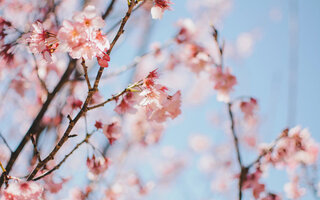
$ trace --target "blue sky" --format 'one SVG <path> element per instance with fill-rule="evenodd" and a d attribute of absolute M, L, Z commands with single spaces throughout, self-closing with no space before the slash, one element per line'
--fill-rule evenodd
<path fill-rule="evenodd" d="M 230 13 L 223 22 L 223 27 L 220 31 L 226 42 L 235 40 L 239 34 L 257 29 L 261 32 L 261 38 L 256 41 L 252 55 L 239 62 L 227 59 L 227 64 L 231 66 L 238 79 L 235 96 L 249 95 L 258 98 L 262 120 L 260 131 L 261 136 L 264 141 L 272 141 L 282 130 L 288 126 L 288 95 L 289 52 L 290 45 L 289 40 L 289 1 L 282 0 L 258 1 L 242 0 L 244 1 L 234 1 L 233 7 Z M 320 71 L 320 37 L 320 2 L 316 0 L 298 2 L 298 22 L 299 26 L 298 49 L 297 95 L 296 114 L 296 124 L 309 128 L 315 140 L 320 141 L 318 130 L 320 108 L 319 104 L 320 100 L 320 81 L 319 77 Z M 213 141 L 220 141 L 219 133 L 212 133 L 216 131 L 208 120 L 208 115 L 216 109 L 223 110 L 225 105 L 216 103 L 214 95 L 205 105 L 185 109 L 182 123 L 174 124 L 164 137 L 163 145 L 171 145 L 181 149 L 187 148 L 188 135 L 195 133 L 209 134 Z M 189 168 L 177 181 L 180 188 L 173 187 L 168 199 L 185 199 L 206 198 L 208 188 L 206 179 L 195 172 L 195 168 Z M 177 18 L 190 15 L 184 6 L 185 1 L 176 1 L 172 12 L 167 12 L 163 20 L 156 23 L 154 41 L 167 40 L 174 32 L 172 24 Z M 272 170 L 267 180 L 267 187 L 274 191 L 279 191 L 287 180 L 282 171 L 276 171 Z M 277 21 L 269 19 L 271 10 L 275 10 L 281 13 L 281 19 Z M 220 199 L 219 195 L 214 195 L 213 199 Z M 309 195 L 302 199 L 312 199 Z M 245 159 L 250 156 L 244 155 Z"/>
<path fill-rule="evenodd" d="M 238 80 L 238 84 L 235 89 L 234 97 L 246 95 L 256 97 L 259 103 L 259 113 L 261 117 L 261 125 L 259 132 L 262 140 L 269 142 L 276 138 L 281 131 L 288 126 L 288 74 L 290 69 L 289 62 L 289 50 L 290 46 L 289 39 L 289 1 L 283 0 L 263 0 L 257 1 L 243 0 L 234 2 L 230 12 L 223 21 L 220 31 L 226 42 L 234 42 L 241 33 L 258 30 L 261 36 L 256 41 L 251 55 L 241 60 L 226 59 L 226 64 L 231 67 Z M 318 130 L 320 108 L 319 104 L 320 100 L 320 81 L 318 77 L 320 73 L 320 58 L 319 54 L 320 50 L 320 2 L 316 0 L 309 0 L 298 3 L 299 34 L 298 43 L 298 58 L 296 120 L 296 124 L 309 128 L 314 138 L 320 141 Z M 183 106 L 183 116 L 171 123 L 159 146 L 173 146 L 184 153 L 188 148 L 188 137 L 196 132 L 208 135 L 214 143 L 219 143 L 228 139 L 225 133 L 213 125 L 209 119 L 213 112 L 218 112 L 226 116 L 226 108 L 224 104 L 216 102 L 216 98 L 213 94 L 206 102 L 200 105 L 191 107 Z M 164 190 L 156 190 L 156 194 L 148 199 L 184 200 L 207 199 L 228 199 L 210 192 L 210 180 L 196 170 L 196 162 L 192 164 L 179 176 L 172 186 Z M 185 6 L 187 1 L 181 0 L 174 0 L 173 11 L 167 11 L 161 21 L 153 21 L 152 37 L 149 42 L 164 42 L 171 38 L 176 32 L 175 24 L 178 19 L 192 16 L 190 11 Z M 130 62 L 137 53 L 136 46 L 133 46 L 131 34 L 127 37 L 125 32 L 123 39 L 130 45 L 118 45 L 112 55 L 110 65 L 110 70 Z M 287 182 L 287 178 L 282 171 L 271 170 L 266 181 L 268 189 L 272 191 L 282 191 L 283 184 Z M 103 92 L 106 96 L 120 90 L 127 85 L 127 81 L 122 84 L 105 88 Z M 280 20 L 271 20 L 270 15 L 271 10 L 280 13 Z M 255 155 L 251 155 L 245 150 L 243 154 L 245 162 L 250 162 Z M 150 175 L 148 169 L 140 168 L 142 175 L 146 177 Z M 128 79 L 128 73 L 117 78 L 124 80 Z M 312 199 L 309 195 L 303 199 Z M 121 13 L 115 13 L 118 18 Z M 112 22 L 108 22 L 110 27 Z"/>

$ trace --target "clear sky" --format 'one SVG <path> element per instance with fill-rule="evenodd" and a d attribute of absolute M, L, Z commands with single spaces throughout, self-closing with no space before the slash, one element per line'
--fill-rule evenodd
<path fill-rule="evenodd" d="M 261 126 L 258 133 L 262 141 L 269 142 L 276 138 L 283 129 L 288 127 L 288 110 L 289 98 L 288 88 L 290 44 L 289 19 L 290 13 L 289 0 L 261 0 L 257 1 L 249 0 L 234 0 L 229 11 L 219 26 L 221 35 L 227 43 L 234 44 L 242 33 L 249 33 L 254 35 L 252 52 L 240 59 L 227 59 L 225 64 L 231 67 L 238 80 L 233 97 L 242 96 L 254 96 L 258 101 Z M 298 61 L 297 88 L 296 120 L 296 124 L 309 129 L 315 139 L 320 142 L 320 135 L 318 129 L 320 108 L 319 104 L 320 100 L 320 65 L 320 21 L 320 0 L 300 0 L 298 4 L 298 22 L 299 28 L 297 42 Z M 179 151 L 188 152 L 188 140 L 190 135 L 197 133 L 206 134 L 211 138 L 213 143 L 217 144 L 227 139 L 226 133 L 212 123 L 213 113 L 219 113 L 221 117 L 227 119 L 226 106 L 222 103 L 218 103 L 213 93 L 206 102 L 199 105 L 191 106 L 184 104 L 182 111 L 184 115 L 171 123 L 159 146 L 158 151 L 164 146 L 173 146 Z M 164 190 L 156 190 L 156 195 L 152 195 L 147 199 L 158 200 L 177 200 L 226 199 L 219 195 L 210 192 L 210 180 L 198 171 L 196 162 L 192 164 L 180 174 L 175 182 L 168 188 Z M 176 32 L 175 24 L 178 19 L 188 17 L 193 17 L 186 3 L 193 1 L 179 0 L 172 0 L 174 3 L 172 11 L 166 11 L 162 20 L 152 22 L 152 36 L 149 42 L 164 42 L 171 38 Z M 125 46 L 120 45 L 116 48 L 111 57 L 110 70 L 129 63 L 137 53 L 136 46 L 132 42 L 132 38 L 124 34 L 123 39 L 130 44 Z M 283 184 L 289 181 L 282 171 L 271 170 L 268 177 L 264 180 L 267 184 L 267 188 L 275 192 L 283 190 Z M 127 85 L 127 80 L 121 85 L 111 85 L 103 90 L 105 97 L 120 90 Z M 255 155 L 251 155 L 246 151 L 242 151 L 246 163 L 250 162 Z M 146 166 L 139 169 L 143 176 L 148 177 L 149 171 Z M 128 80 L 130 73 L 126 73 L 116 79 Z M 115 13 L 115 20 L 120 17 L 121 13 Z M 223 2 L 227 0 L 212 0 L 212 2 Z M 76 182 L 84 177 L 79 177 L 72 181 Z M 309 195 L 302 199 L 312 199 Z M 126 47 L 126 52 L 120 49 Z M 212 88 L 212 84 L 206 87 Z"/>
<path fill-rule="evenodd" d="M 223 21 L 221 32 L 222 37 L 228 42 L 234 42 L 241 33 L 256 31 L 260 34 L 255 42 L 252 54 L 240 61 L 227 60 L 227 64 L 231 67 L 238 79 L 238 83 L 234 96 L 250 95 L 256 97 L 259 101 L 261 120 L 261 126 L 259 133 L 263 141 L 272 141 L 284 128 L 288 127 L 288 104 L 289 98 L 288 94 L 289 54 L 290 45 L 289 40 L 289 20 L 290 12 L 289 1 L 281 0 L 263 0 L 259 1 L 243 0 L 233 2 L 231 11 Z M 320 2 L 316 0 L 298 1 L 298 22 L 299 28 L 297 41 L 298 45 L 298 62 L 297 85 L 296 124 L 309 128 L 313 137 L 320 142 L 320 135 L 318 129 L 320 119 L 318 115 L 320 111 L 320 92 L 320 54 Z M 188 140 L 188 135 L 195 133 L 209 134 L 213 141 L 219 141 L 222 133 L 216 130 L 208 119 L 211 113 L 218 109 L 223 113 L 224 105 L 215 102 L 215 95 L 204 105 L 183 109 L 184 116 L 168 130 L 161 144 L 174 146 L 181 150 L 187 148 Z M 209 183 L 206 179 L 195 172 L 195 168 L 190 168 L 180 176 L 177 182 L 179 187 L 172 187 L 170 194 L 159 194 L 158 198 L 152 197 L 149 199 L 195 199 L 208 198 Z M 182 16 L 186 17 L 190 16 L 184 5 L 186 1 L 176 0 L 172 12 L 166 12 L 163 20 L 155 23 L 153 41 L 164 41 L 174 34 L 173 22 Z M 267 188 L 278 192 L 287 180 L 283 175 L 283 171 L 277 172 L 271 171 L 267 180 Z M 213 195 L 214 199 L 220 199 L 219 195 Z M 302 199 L 312 199 L 309 195 Z"/>

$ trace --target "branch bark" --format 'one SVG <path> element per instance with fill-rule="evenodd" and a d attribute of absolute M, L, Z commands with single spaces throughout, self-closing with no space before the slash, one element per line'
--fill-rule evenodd
<path fill-rule="evenodd" d="M 39 176 L 31 180 L 35 181 L 39 180 L 50 174 L 56 170 L 58 170 L 61 166 L 73 153 L 75 151 L 83 144 L 88 142 L 89 138 L 93 135 L 91 134 L 87 134 L 85 138 L 86 139 L 84 139 L 73 148 L 57 165 L 50 170 Z"/>
<path fill-rule="evenodd" d="M 16 150 L 11 153 L 10 158 L 6 166 L 6 173 L 2 173 L 1 177 L 0 178 L 0 189 L 3 184 L 7 175 L 11 170 L 18 157 L 29 140 L 31 135 L 33 134 L 35 135 L 39 134 L 38 128 L 41 122 L 44 115 L 52 101 L 56 95 L 64 85 L 64 84 L 68 82 L 70 76 L 75 68 L 76 64 L 76 60 L 72 59 L 69 63 L 67 68 L 60 80 L 59 82 L 51 93 L 48 93 L 47 99 L 43 105 L 42 106 L 38 114 L 34 120 L 32 124 L 17 147 Z M 103 20 L 104 19 L 108 16 L 108 14 L 103 16 Z M 109 15 L 111 11 L 110 9 L 109 13 Z"/>
<path fill-rule="evenodd" d="M 38 129 L 44 115 L 52 101 L 57 94 L 63 86 L 68 80 L 75 67 L 76 63 L 76 60 L 71 60 L 66 70 L 58 83 L 52 92 L 48 94 L 47 98 L 33 122 L 14 152 L 12 152 L 9 160 L 6 166 L 6 173 L 9 174 L 14 164 L 24 147 L 27 143 L 32 135 L 36 135 L 39 133 Z M 0 183 L 0 187 L 1 187 L 4 181 L 4 175 L 2 172 Z"/>
<path fill-rule="evenodd" d="M 81 109 L 75 117 L 75 118 L 70 120 L 69 124 L 65 132 L 62 137 L 54 148 L 49 154 L 49 155 L 40 162 L 37 165 L 34 169 L 29 176 L 27 180 L 29 181 L 33 179 L 34 177 L 42 167 L 46 165 L 45 164 L 51 160 L 53 160 L 55 156 L 62 146 L 68 139 L 68 137 L 75 125 L 82 116 L 85 115 L 88 110 L 88 106 L 94 94 L 98 89 L 98 87 L 104 68 L 100 67 L 95 79 L 94 83 L 93 88 L 89 91 L 85 101 Z M 128 20 L 137 2 L 133 0 L 129 6 L 125 16 L 122 20 L 121 24 L 118 31 L 111 44 L 109 49 L 108 49 L 107 53 L 109 56 L 114 46 L 124 31 L 124 27 Z"/>
<path fill-rule="evenodd" d="M 238 185 L 238 199 L 241 200 L 242 198 L 242 187 L 245 180 L 248 172 L 248 168 L 243 165 L 241 156 L 239 144 L 239 140 L 236 134 L 235 128 L 235 124 L 232 109 L 232 103 L 228 103 L 228 110 L 231 123 L 231 128 L 234 145 L 236 150 L 238 163 L 240 168 L 240 173 Z"/>

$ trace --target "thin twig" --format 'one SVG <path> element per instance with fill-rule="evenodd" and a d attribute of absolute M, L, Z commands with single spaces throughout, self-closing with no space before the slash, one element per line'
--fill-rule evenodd
<path fill-rule="evenodd" d="M 112 10 L 115 2 L 116 2 L 116 0 L 112 0 L 109 5 L 105 12 L 102 16 L 103 19 L 106 19 L 108 17 Z"/>
<path fill-rule="evenodd" d="M 12 151 L 12 149 L 11 148 L 4 137 L 0 131 L 0 136 L 4 143 L 10 151 L 11 153 Z"/>
<path fill-rule="evenodd" d="M 88 69 L 87 71 L 88 68 L 85 63 L 85 61 L 83 57 L 82 60 L 81 64 L 83 68 L 84 72 L 84 76 L 87 83 L 88 89 L 89 90 L 91 90 L 91 85 L 88 75 Z"/>
<path fill-rule="evenodd" d="M 54 98 L 68 80 L 70 76 L 75 68 L 76 60 L 72 59 L 69 63 L 69 64 L 66 70 L 52 92 L 48 94 L 47 98 L 33 122 L 16 149 L 14 152 L 12 152 L 9 160 L 6 166 L 6 171 L 8 175 L 10 172 L 15 162 L 23 149 L 29 140 L 31 135 L 31 133 L 35 135 L 39 135 L 39 126 L 45 113 L 49 107 L 49 106 Z M 0 180 L 0 187 L 2 186 L 4 179 L 3 173 Z"/>
<path fill-rule="evenodd" d="M 60 164 L 58 164 L 50 170 L 39 176 L 31 180 L 35 181 L 39 180 L 50 174 L 56 170 L 58 170 L 61 166 L 73 153 L 74 152 L 79 148 L 82 144 L 87 143 L 92 134 L 87 134 L 85 138 L 86 139 L 84 139 L 79 143 L 66 155 L 65 156 L 59 163 Z"/>
<path fill-rule="evenodd" d="M 37 148 L 37 144 L 35 140 L 33 135 L 32 134 L 31 139 L 34 149 L 35 156 L 36 156 L 39 162 L 41 162 L 41 160 L 40 153 Z"/>
<path fill-rule="evenodd" d="M 139 81 L 134 84 L 133 84 L 126 88 L 122 91 L 115 95 L 114 95 L 110 98 L 99 104 L 92 106 L 88 107 L 88 110 L 91 110 L 99 107 L 103 107 L 106 104 L 117 99 L 121 96 L 128 92 L 133 91 L 131 90 L 142 85 L 142 81 Z"/>
<path fill-rule="evenodd" d="M 231 130 L 234 143 L 235 149 L 236 149 L 238 164 L 240 168 L 240 174 L 239 181 L 238 185 L 239 193 L 238 199 L 241 200 L 242 198 L 242 188 L 244 181 L 245 181 L 248 170 L 249 169 L 243 166 L 241 157 L 239 144 L 239 140 L 236 134 L 235 129 L 235 124 L 232 109 L 232 103 L 228 103 L 228 107 L 229 115 L 231 123 Z"/>
<path fill-rule="evenodd" d="M 32 180 L 34 177 L 38 172 L 40 170 L 45 166 L 47 162 L 54 159 L 55 156 L 65 142 L 68 140 L 70 132 L 71 132 L 75 125 L 78 121 L 88 110 L 88 106 L 93 96 L 98 89 L 98 86 L 104 69 L 105 68 L 101 67 L 100 68 L 95 79 L 93 87 L 88 93 L 85 101 L 83 104 L 81 109 L 75 117 L 74 119 L 70 121 L 68 126 L 66 130 L 61 138 L 54 148 L 49 154 L 46 158 L 44 158 L 42 162 L 39 162 L 29 176 L 27 180 Z M 118 31 L 111 44 L 110 43 L 110 48 L 108 49 L 107 54 L 110 55 L 111 51 L 121 35 L 122 35 L 124 31 L 124 27 L 128 20 L 133 10 L 133 9 L 137 3 L 136 1 L 132 0 L 130 6 L 128 6 L 128 10 L 124 18 L 123 19 Z"/>
<path fill-rule="evenodd" d="M 8 179 L 7 172 L 3 165 L 1 161 L 0 162 L 0 167 L 2 171 L 4 177 L 4 181 L 7 186 L 8 184 Z"/>
<path fill-rule="evenodd" d="M 42 119 L 49 106 L 56 95 L 64 85 L 68 81 L 71 74 L 75 68 L 76 62 L 76 60 L 72 59 L 71 59 L 66 70 L 58 83 L 52 92 L 48 94 L 47 99 L 42 106 L 38 114 L 34 120 L 32 124 L 14 152 L 12 152 L 9 160 L 6 166 L 6 173 L 8 174 L 11 170 L 18 157 L 30 138 L 31 132 L 35 135 L 39 134 L 39 131 L 37 131 L 37 128 L 41 122 Z M 0 187 L 1 187 L 6 177 L 4 173 L 2 173 L 0 180 Z M 131 8 L 129 16 L 126 16 L 128 19 L 132 11 L 132 9 Z M 20 34 L 19 38 L 23 35 L 21 34 Z M 54 6 L 56 7 L 58 4 Z"/>
<path fill-rule="evenodd" d="M 106 33 L 107 35 L 111 33 L 118 25 L 122 23 L 122 20 L 120 20 L 110 28 Z M 134 9 L 133 10 L 132 12 L 134 12 L 140 8 L 146 1 L 147 0 L 145 0 L 141 3 Z"/>
<path fill-rule="evenodd" d="M 287 136 L 288 134 L 289 129 L 284 129 L 278 138 L 275 140 L 274 141 L 271 145 L 272 146 L 262 152 L 254 161 L 247 166 L 247 168 L 251 168 L 254 165 L 260 162 L 263 157 L 269 153 L 273 152 L 273 151 L 277 144 L 280 139 L 282 139 L 282 138 Z"/>
<path fill-rule="evenodd" d="M 32 52 L 32 56 L 34 60 L 35 64 L 35 68 L 38 80 L 39 80 L 42 87 L 46 92 L 48 95 L 49 93 L 49 91 L 44 80 L 40 77 L 39 70 L 36 58 L 34 54 Z"/>
<path fill-rule="evenodd" d="M 91 143 L 89 142 L 86 143 L 91 146 L 93 150 L 97 152 L 104 158 L 106 158 L 102 151 L 100 150 Z"/>

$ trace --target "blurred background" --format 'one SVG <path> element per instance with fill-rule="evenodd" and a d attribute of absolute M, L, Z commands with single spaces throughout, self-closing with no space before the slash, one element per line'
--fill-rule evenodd
<path fill-rule="evenodd" d="M 125 33 L 117 44 L 111 56 L 110 66 L 106 71 L 106 76 L 133 62 L 136 57 L 148 52 L 157 44 L 161 45 L 169 43 L 178 31 L 177 22 L 181 19 L 190 18 L 195 23 L 201 43 L 210 49 L 215 47 L 211 36 L 213 24 L 219 32 L 220 39 L 225 42 L 225 65 L 231 68 L 233 73 L 237 78 L 237 83 L 230 99 L 251 96 L 257 99 L 259 107 L 257 120 L 254 126 L 248 128 L 242 125 L 240 111 L 235 109 L 236 127 L 243 144 L 240 148 L 245 163 L 250 163 L 257 157 L 259 144 L 272 142 L 286 128 L 291 128 L 297 125 L 308 129 L 315 140 L 320 141 L 318 127 L 320 120 L 317 114 L 320 113 L 320 69 L 319 65 L 320 61 L 320 2 L 316 0 L 263 0 L 259 1 L 245 0 L 240 1 L 228 0 L 172 0 L 171 10 L 165 12 L 162 20 L 152 20 L 148 9 L 138 10 L 129 20 Z M 235 199 L 237 194 L 237 183 L 234 178 L 239 169 L 235 161 L 236 155 L 230 135 L 230 124 L 227 107 L 224 103 L 218 102 L 212 84 L 205 75 L 195 75 L 182 66 L 170 72 L 163 70 L 168 63 L 168 57 L 155 58 L 151 56 L 133 68 L 117 76 L 104 79 L 100 91 L 103 97 L 107 98 L 126 87 L 139 74 L 159 67 L 161 82 L 169 86 L 171 92 L 182 88 L 182 115 L 168 123 L 160 141 L 147 149 L 133 148 L 129 153 L 118 150 L 126 144 L 120 141 L 106 153 L 115 163 L 102 181 L 103 185 L 122 189 L 121 183 L 114 184 L 117 177 L 129 176 L 127 172 L 134 172 L 154 189 L 142 199 L 163 200 L 176 200 Z M 58 195 L 59 199 L 66 199 L 73 187 L 84 188 L 88 183 L 85 155 L 90 155 L 93 150 L 84 146 L 69 159 L 56 174 L 60 177 L 72 177 Z M 270 168 L 262 179 L 269 191 L 279 194 L 286 200 L 286 195 L 283 187 L 289 180 L 285 169 Z M 115 8 L 106 22 L 105 32 L 115 25 L 126 12 L 126 2 L 122 0 L 115 4 Z M 82 1 L 68 0 L 58 11 L 63 14 L 59 20 L 71 18 L 74 10 L 80 10 Z M 93 113 L 89 116 L 101 119 L 114 117 L 114 103 L 103 108 L 108 113 Z M 126 121 L 125 134 L 129 137 L 133 130 L 131 123 L 133 116 L 117 116 Z M 94 4 L 102 14 L 109 2 L 95 0 L 86 2 L 88 4 Z M 93 138 L 93 143 L 102 150 L 105 144 L 103 134 Z M 1 125 L 3 132 L 8 132 L 13 128 L 8 126 L 8 118 L 3 118 Z M 308 183 L 304 183 L 307 193 L 302 199 L 316 199 L 308 187 Z M 90 76 L 95 76 L 97 63 L 91 63 Z M 102 194 L 95 194 L 88 199 L 102 199 Z M 310 172 L 315 178 L 320 171 L 313 168 Z M 200 151 L 195 150 L 197 146 L 194 141 L 200 140 Z M 141 199 L 142 197 L 129 196 L 122 199 Z M 110 41 L 116 32 L 107 33 Z M 13 146 L 17 144 L 13 137 L 9 141 Z M 248 191 L 244 199 L 253 199 Z M 1 14 L 9 16 L 8 11 L 2 9 Z M 93 127 L 95 120 L 91 120 L 89 127 Z M 251 147 L 248 141 L 254 143 Z M 156 184 L 153 180 L 159 180 Z"/>

